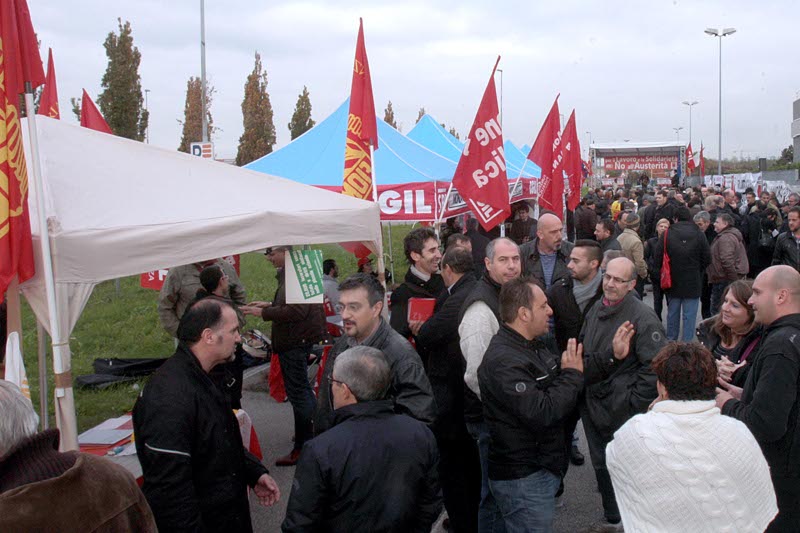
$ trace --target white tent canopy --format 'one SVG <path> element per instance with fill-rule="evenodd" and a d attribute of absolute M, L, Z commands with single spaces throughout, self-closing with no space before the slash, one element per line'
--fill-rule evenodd
<path fill-rule="evenodd" d="M 96 282 L 282 244 L 300 245 L 359 241 L 380 255 L 379 207 L 375 204 L 298 183 L 101 133 L 41 116 L 37 120 L 41 168 L 62 339 L 54 339 L 54 344 L 65 344 Z M 20 286 L 40 322 L 50 331 L 41 254 L 36 244 L 40 235 L 34 187 L 30 187 L 29 203 L 37 276 Z M 70 376 L 66 375 L 57 380 L 56 413 L 62 433 L 62 446 L 69 449 L 78 446 Z M 30 177 L 32 168 L 29 135 L 24 135 Z M 70 372 L 69 349 L 62 359 L 64 374 Z"/>

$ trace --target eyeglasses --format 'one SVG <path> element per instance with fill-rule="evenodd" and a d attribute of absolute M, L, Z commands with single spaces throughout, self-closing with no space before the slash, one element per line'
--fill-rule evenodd
<path fill-rule="evenodd" d="M 345 382 L 338 380 L 334 379 L 332 375 L 328 377 L 328 380 L 329 384 L 337 383 L 344 386 L 348 386 L 349 387 Z"/>
<path fill-rule="evenodd" d="M 634 281 L 634 279 L 626 279 L 628 280 L 622 279 L 608 274 L 604 274 L 603 279 L 607 282 L 612 282 L 612 281 L 616 284 L 622 284 Z"/>

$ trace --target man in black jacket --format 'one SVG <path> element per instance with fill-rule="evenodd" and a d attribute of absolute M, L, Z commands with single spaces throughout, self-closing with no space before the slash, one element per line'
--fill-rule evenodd
<path fill-rule="evenodd" d="M 258 459 L 244 449 L 238 423 L 220 383 L 215 383 L 209 374 L 214 367 L 232 358 L 236 343 L 240 342 L 238 318 L 233 308 L 220 299 L 202 299 L 189 307 L 182 317 L 177 332 L 179 344 L 175 354 L 164 363 L 146 385 L 133 409 L 133 424 L 137 454 L 143 470 L 144 483 L 142 488 L 161 531 L 252 531 L 247 486 L 253 487 L 262 505 L 272 505 L 281 497 L 278 487 Z"/>
<path fill-rule="evenodd" d="M 787 265 L 768 267 L 756 278 L 749 304 L 754 307 L 756 321 L 765 327 L 763 337 L 751 359 L 751 368 L 743 389 L 718 381 L 726 390 L 718 389 L 717 405 L 724 414 L 742 421 L 757 440 L 769 465 L 778 505 L 779 514 L 766 531 L 771 532 L 800 532 L 800 395 L 800 274 Z"/>
<path fill-rule="evenodd" d="M 404 250 L 407 261 L 410 266 L 405 276 L 404 282 L 393 291 L 391 297 L 391 309 L 390 324 L 392 328 L 405 338 L 410 338 L 412 334 L 408 324 L 408 300 L 413 297 L 418 298 L 438 298 L 445 286 L 441 276 L 438 272 L 442 255 L 439 249 L 439 243 L 434 232 L 429 228 L 418 228 L 411 231 L 404 239 Z"/>
<path fill-rule="evenodd" d="M 645 238 L 648 239 L 656 235 L 656 225 L 657 221 L 663 218 L 672 221 L 674 218 L 674 212 L 680 205 L 674 197 L 670 197 L 670 193 L 666 190 L 662 189 L 656 193 L 656 207 L 650 220 L 650 224 L 646 230 Z"/>
<path fill-rule="evenodd" d="M 472 252 L 474 268 L 475 268 L 476 278 L 480 279 L 486 269 L 484 263 L 486 256 L 486 249 L 491 240 L 478 231 L 479 221 L 475 218 L 469 218 L 466 223 L 466 230 L 465 234 L 470 240 L 472 244 Z"/>
<path fill-rule="evenodd" d="M 595 238 L 601 247 L 601 252 L 604 253 L 609 250 L 621 250 L 621 246 L 614 235 L 615 222 L 610 219 L 602 219 L 597 221 L 596 227 L 594 232 Z"/>
<path fill-rule="evenodd" d="M 473 273 L 472 254 L 464 248 L 452 247 L 447 250 L 442 259 L 442 276 L 447 288 L 437 302 L 433 316 L 426 321 L 411 321 L 410 325 L 418 347 L 428 355 L 427 372 L 436 402 L 437 410 L 436 420 L 433 427 L 440 453 L 439 473 L 451 530 L 458 532 L 478 531 L 478 509 L 481 479 L 480 464 L 476 444 L 466 429 L 464 417 L 464 382 L 465 362 L 459 345 L 458 320 L 461 307 L 477 282 Z"/>
<path fill-rule="evenodd" d="M 787 265 L 800 272 L 800 207 L 793 207 L 787 215 L 787 220 L 789 231 L 782 233 L 778 238 L 776 243 L 772 261 L 772 265 Z"/>
<path fill-rule="evenodd" d="M 437 478 L 437 451 L 434 436 L 425 424 L 405 415 L 395 414 L 393 402 L 385 397 L 392 381 L 389 365 L 380 350 L 366 346 L 356 346 L 345 351 L 336 358 L 329 376 L 335 411 L 334 427 L 305 445 L 297 467 L 282 531 L 286 533 L 317 531 L 351 533 L 378 531 L 404 533 L 428 533 L 441 510 L 441 494 Z"/>
<path fill-rule="evenodd" d="M 521 246 L 520 253 L 523 264 L 523 274 L 532 277 L 539 283 L 543 290 L 547 290 L 551 285 L 570 276 L 567 264 L 573 244 L 562 239 L 563 224 L 558 217 L 550 213 L 544 213 L 539 219 L 536 238 Z"/>
<path fill-rule="evenodd" d="M 266 321 L 272 321 L 272 348 L 278 355 L 287 395 L 292 406 L 294 418 L 295 440 L 293 448 L 289 454 L 276 460 L 276 466 L 292 466 L 296 463 L 304 443 L 313 436 L 312 421 L 316 400 L 307 376 L 307 364 L 308 356 L 314 344 L 323 340 L 328 335 L 323 304 L 287 304 L 286 299 L 285 276 L 286 253 L 292 251 L 290 246 L 267 248 L 265 255 L 277 270 L 278 287 L 272 302 L 252 302 L 247 306 L 241 307 L 242 313 L 260 317 Z"/>
<path fill-rule="evenodd" d="M 491 437 L 489 452 L 489 484 L 502 514 L 506 531 L 551 531 L 555 507 L 555 496 L 566 470 L 570 436 L 579 395 L 583 387 L 583 356 L 574 339 L 560 360 L 535 339 L 548 331 L 548 320 L 552 313 L 544 293 L 537 284 L 523 278 L 510 281 L 500 291 L 501 328 L 489 345 L 478 373 L 482 402 Z"/>
<path fill-rule="evenodd" d="M 323 373 L 314 420 L 314 433 L 319 435 L 329 429 L 333 421 L 333 406 L 331 390 L 326 380 L 330 377 L 336 357 L 349 348 L 363 344 L 381 350 L 390 365 L 392 382 L 388 395 L 394 402 L 395 412 L 405 414 L 430 425 L 435 421 L 436 407 L 431 387 L 418 354 L 408 341 L 389 326 L 382 317 L 383 305 L 385 293 L 382 285 L 371 274 L 353 274 L 339 285 L 340 297 L 339 311 L 342 316 L 345 335 L 339 338 L 328 356 Z"/>

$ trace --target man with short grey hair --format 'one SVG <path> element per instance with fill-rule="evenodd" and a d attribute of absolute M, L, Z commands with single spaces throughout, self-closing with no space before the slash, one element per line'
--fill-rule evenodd
<path fill-rule="evenodd" d="M 30 402 L 14 384 L 0 379 L 0 483 L 0 531 L 113 531 L 156 532 L 155 520 L 144 496 L 128 471 L 106 459 L 73 451 L 59 453 L 59 430 L 51 429 L 36 433 L 39 419 Z"/>
<path fill-rule="evenodd" d="M 438 452 L 433 434 L 425 424 L 406 415 L 395 414 L 393 402 L 386 396 L 392 382 L 391 368 L 380 349 L 359 344 L 342 352 L 336 359 L 329 377 L 334 409 L 334 424 L 328 431 L 305 444 L 297 467 L 282 531 L 286 533 L 312 531 L 348 532 L 359 531 L 429 531 L 441 510 L 441 496 L 437 474 Z"/>

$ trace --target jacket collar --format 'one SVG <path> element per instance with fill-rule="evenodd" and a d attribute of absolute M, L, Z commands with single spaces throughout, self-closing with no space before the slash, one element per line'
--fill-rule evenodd
<path fill-rule="evenodd" d="M 794 327 L 800 329 L 800 312 L 795 314 L 790 314 L 775 320 L 769 325 L 765 326 L 764 333 L 767 334 L 771 332 L 772 330 L 787 326 Z"/>
<path fill-rule="evenodd" d="M 360 345 L 374 347 L 382 346 L 388 334 L 391 329 L 388 323 L 381 317 L 379 326 L 374 332 L 361 343 L 357 342 L 354 337 L 347 337 L 347 343 L 348 347 L 354 347 Z"/>
<path fill-rule="evenodd" d="M 636 298 L 631 290 L 623 299 L 616 303 L 611 305 L 605 305 L 605 299 L 603 296 L 603 305 L 600 305 L 598 312 L 598 317 L 601 319 L 609 318 L 626 309 L 632 300 Z"/>
<path fill-rule="evenodd" d="M 529 351 L 533 351 L 543 346 L 542 342 L 537 339 L 528 340 L 512 328 L 504 323 L 502 323 L 498 335 L 510 342 L 512 344 L 523 350 Z"/>
<path fill-rule="evenodd" d="M 465 284 L 474 282 L 475 280 L 474 276 L 473 271 L 469 271 L 463 274 L 460 279 L 453 284 L 449 291 L 450 295 L 454 294 L 460 290 Z"/>
<path fill-rule="evenodd" d="M 361 402 L 345 406 L 335 410 L 333 416 L 333 426 L 337 425 L 349 419 L 366 418 L 374 418 L 393 414 L 394 408 L 392 400 L 377 400 L 373 401 Z"/>

